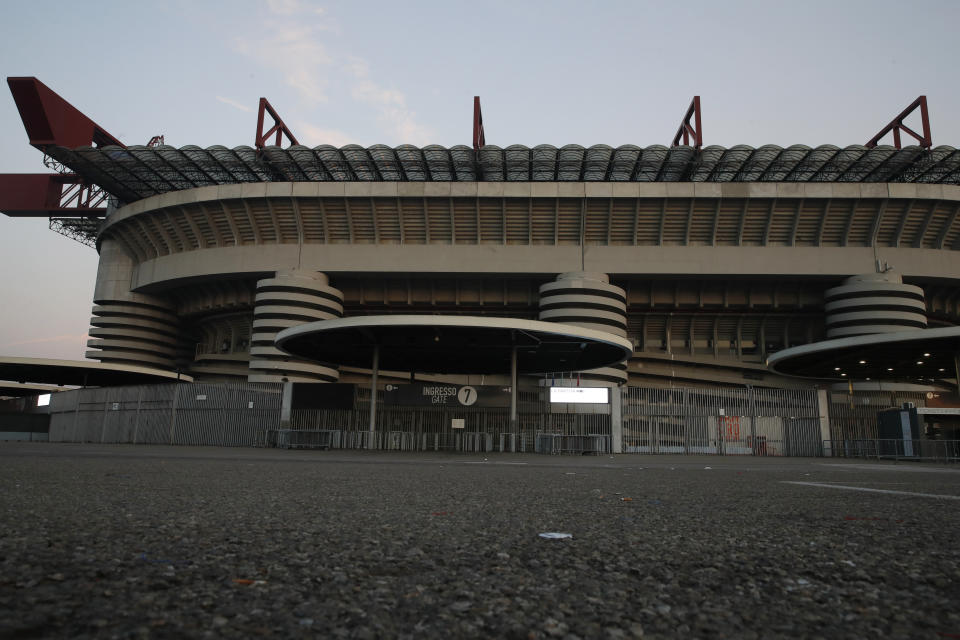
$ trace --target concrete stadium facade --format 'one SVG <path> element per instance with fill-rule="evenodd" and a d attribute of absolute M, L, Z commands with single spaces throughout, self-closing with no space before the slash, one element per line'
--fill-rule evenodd
<path fill-rule="evenodd" d="M 549 320 L 607 331 L 632 340 L 634 355 L 621 365 L 582 374 L 599 383 L 641 385 L 705 384 L 793 387 L 811 384 L 770 373 L 764 363 L 772 352 L 825 339 L 829 315 L 837 332 L 837 303 L 849 278 L 894 269 L 881 279 L 912 301 L 907 312 L 914 327 L 960 325 L 960 186 L 893 182 L 664 182 L 475 180 L 471 181 L 275 180 L 172 189 L 111 208 L 97 236 L 100 259 L 88 357 L 106 362 L 136 362 L 190 373 L 197 381 L 246 380 L 253 382 L 369 382 L 369 370 L 296 360 L 272 345 L 280 330 L 309 321 L 368 314 L 463 314 Z M 857 309 L 870 315 L 890 306 L 876 300 Z M 400 380 L 410 372 L 392 372 Z"/>

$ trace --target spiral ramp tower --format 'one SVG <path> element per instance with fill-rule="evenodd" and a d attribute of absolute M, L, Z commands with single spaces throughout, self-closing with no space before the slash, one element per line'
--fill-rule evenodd
<path fill-rule="evenodd" d="M 161 306 L 160 301 L 146 302 L 142 300 L 95 300 L 87 346 L 93 350 L 86 352 L 86 357 L 108 363 L 127 364 L 169 370 L 175 370 L 179 352 L 177 317 L 170 308 Z"/>
<path fill-rule="evenodd" d="M 296 271 L 281 271 L 273 278 L 259 280 L 257 284 L 250 349 L 248 382 L 297 382 L 304 383 L 335 382 L 340 378 L 337 369 L 314 362 L 298 359 L 274 347 L 274 339 L 281 330 L 305 323 L 343 317 L 343 293 L 330 286 L 327 276 L 320 273 Z"/>
<path fill-rule="evenodd" d="M 871 334 L 906 331 L 927 328 L 926 307 L 923 288 L 903 283 L 900 274 L 889 272 L 852 276 L 841 285 L 825 291 L 825 305 L 827 338 L 838 338 Z"/>
<path fill-rule="evenodd" d="M 164 298 L 129 291 L 134 263 L 116 242 L 105 240 L 101 247 L 101 258 L 97 277 L 88 346 L 91 350 L 86 352 L 86 357 L 108 363 L 142 366 L 172 371 L 176 369 L 182 345 L 179 336 L 179 322 L 174 306 Z"/>
<path fill-rule="evenodd" d="M 610 284 L 607 274 L 584 272 L 561 273 L 555 281 L 542 285 L 539 289 L 539 320 L 567 324 L 608 333 L 627 338 L 626 293 L 622 288 Z M 618 365 L 580 372 L 581 380 L 618 385 L 627 383 L 627 362 Z"/>

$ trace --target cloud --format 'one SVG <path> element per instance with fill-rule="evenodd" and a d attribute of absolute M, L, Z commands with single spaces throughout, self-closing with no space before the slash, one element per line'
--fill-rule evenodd
<path fill-rule="evenodd" d="M 323 10 L 304 0 L 268 0 L 269 17 L 263 23 L 257 37 L 239 38 L 236 43 L 237 50 L 280 75 L 286 85 L 293 89 L 309 107 L 328 102 L 328 86 L 332 85 L 337 92 L 348 86 L 349 96 L 336 96 L 337 101 L 344 102 L 347 97 L 357 104 L 372 108 L 381 127 L 381 134 L 402 143 L 421 145 L 428 144 L 435 136 L 432 130 L 419 121 L 415 112 L 409 107 L 405 96 L 400 90 L 382 85 L 374 78 L 368 61 L 345 52 L 330 52 L 321 39 L 321 32 L 336 30 Z M 298 130 L 308 132 L 303 138 L 341 146 L 348 141 L 342 132 L 299 123 Z"/>
<path fill-rule="evenodd" d="M 88 339 L 88 334 L 78 334 L 76 335 L 62 335 L 39 338 L 7 343 L 0 346 L 1 347 L 8 347 L 38 344 L 64 342 L 79 342 Z"/>
<path fill-rule="evenodd" d="M 251 108 L 243 104 L 226 97 L 220 96 L 216 96 L 216 100 L 226 104 L 243 111 L 248 112 L 252 110 Z"/>
<path fill-rule="evenodd" d="M 432 130 L 417 121 L 415 112 L 408 108 L 404 94 L 398 90 L 385 88 L 370 79 L 369 64 L 360 58 L 351 57 L 346 60 L 345 68 L 356 80 L 350 92 L 355 100 L 374 106 L 379 112 L 379 118 L 398 139 L 401 143 L 421 146 L 430 143 L 434 136 Z"/>
<path fill-rule="evenodd" d="M 327 68 L 333 64 L 333 59 L 316 37 L 317 26 L 290 21 L 285 22 L 266 25 L 272 35 L 262 39 L 238 39 L 237 44 L 238 51 L 279 72 L 287 85 L 297 91 L 304 100 L 313 105 L 327 101 L 326 88 Z"/>
<path fill-rule="evenodd" d="M 326 12 L 323 8 L 315 7 L 309 3 L 301 0 L 267 0 L 268 10 L 275 15 L 289 16 L 304 13 L 313 13 L 318 15 L 322 15 Z"/>
<path fill-rule="evenodd" d="M 323 144 L 328 144 L 337 147 L 341 147 L 351 144 L 359 144 L 357 139 L 344 132 L 337 130 L 323 128 L 303 122 L 297 122 L 294 132 L 299 142 L 304 145 L 313 147 Z"/>

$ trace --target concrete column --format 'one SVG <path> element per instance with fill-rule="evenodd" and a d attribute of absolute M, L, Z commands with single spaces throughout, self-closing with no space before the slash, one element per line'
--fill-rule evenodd
<path fill-rule="evenodd" d="M 514 345 L 511 352 L 511 370 L 510 374 L 511 384 L 510 428 L 511 433 L 517 434 L 518 418 L 517 406 L 518 392 L 517 352 L 517 347 Z"/>
<path fill-rule="evenodd" d="M 615 386 L 610 388 L 611 442 L 612 452 L 615 454 L 623 453 L 623 421 L 622 423 L 623 389 Z"/>
<path fill-rule="evenodd" d="M 280 428 L 289 429 L 291 425 L 292 397 L 294 383 L 288 381 L 282 383 L 281 407 L 280 418 Z"/>
<path fill-rule="evenodd" d="M 823 447 L 823 442 L 831 439 L 830 438 L 829 407 L 829 391 L 825 389 L 818 389 L 817 394 L 818 412 L 820 424 L 820 434 L 822 453 L 826 456 L 833 456 L 833 451 Z"/>
<path fill-rule="evenodd" d="M 377 391 L 379 363 L 379 345 L 374 345 L 372 367 L 371 387 L 370 396 L 370 412 L 369 427 L 370 439 L 368 443 L 368 448 L 373 448 L 373 441 L 376 423 Z"/>
<path fill-rule="evenodd" d="M 960 353 L 954 356 L 955 373 L 957 381 L 957 392 L 960 396 Z"/>

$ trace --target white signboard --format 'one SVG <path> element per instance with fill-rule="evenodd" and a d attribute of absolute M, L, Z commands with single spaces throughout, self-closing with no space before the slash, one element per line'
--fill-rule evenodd
<path fill-rule="evenodd" d="M 451 421 L 451 427 L 454 429 L 465 429 L 465 419 L 461 418 L 452 418 Z"/>
<path fill-rule="evenodd" d="M 607 404 L 609 401 L 609 388 L 605 387 L 550 387 L 550 402 L 555 403 L 574 403 Z"/>

